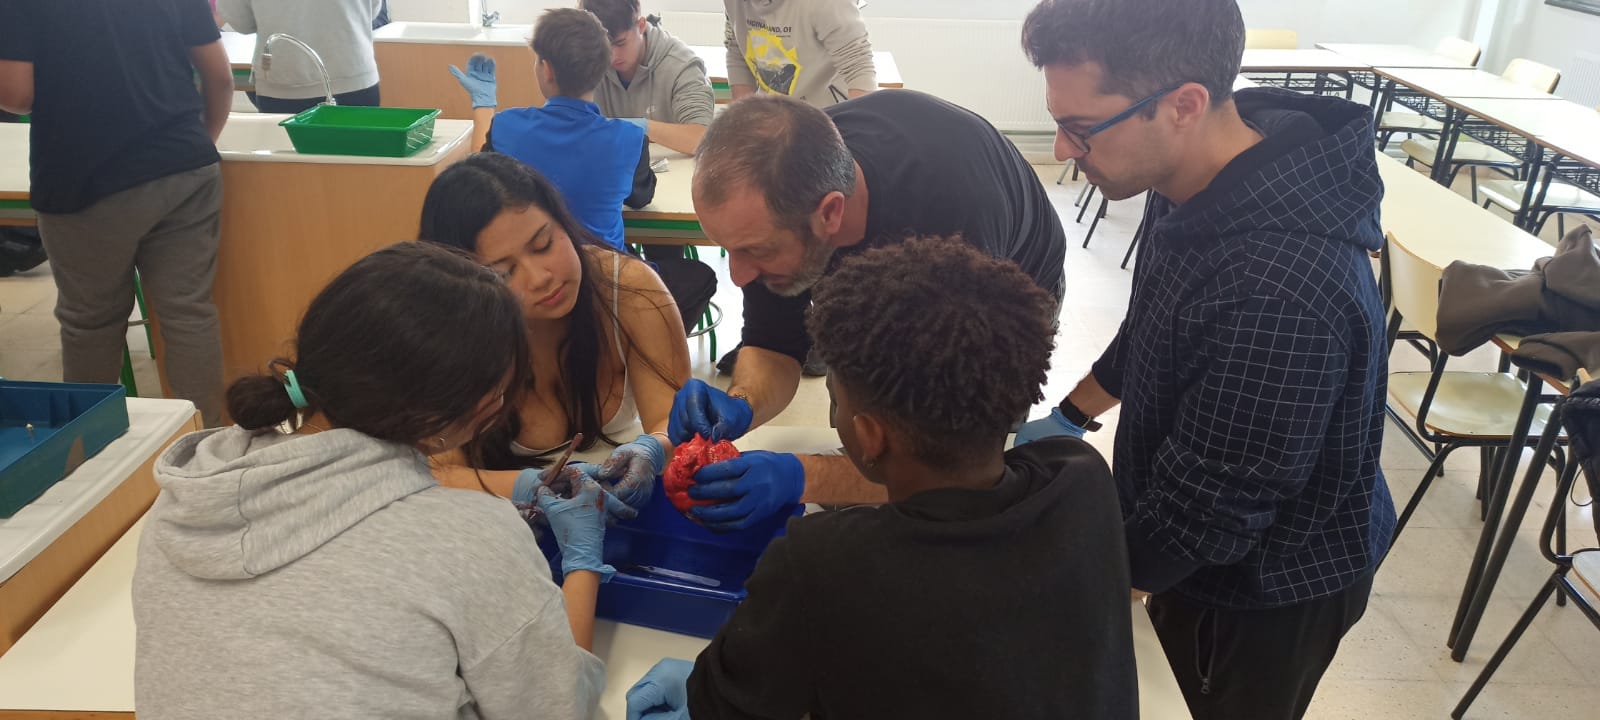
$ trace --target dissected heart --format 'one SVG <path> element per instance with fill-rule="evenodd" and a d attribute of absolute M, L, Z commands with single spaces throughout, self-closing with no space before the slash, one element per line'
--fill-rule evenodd
<path fill-rule="evenodd" d="M 740 454 L 737 448 L 729 441 L 712 442 L 697 434 L 690 440 L 676 447 L 672 458 L 663 474 L 663 487 L 671 503 L 682 513 L 687 514 L 692 507 L 716 504 L 717 501 L 692 499 L 688 493 L 689 488 L 695 484 L 694 475 L 702 467 L 736 458 Z"/>

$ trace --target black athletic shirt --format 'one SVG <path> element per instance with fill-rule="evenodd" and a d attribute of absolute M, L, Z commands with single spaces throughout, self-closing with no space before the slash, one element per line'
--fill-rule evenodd
<path fill-rule="evenodd" d="M 5 0 L 0 3 L 0 59 L 33 63 L 35 100 L 31 120 L 31 205 L 40 212 L 60 214 L 78 212 L 106 196 L 144 183 L 218 162 L 219 157 L 202 121 L 203 104 L 189 52 L 220 39 L 206 0 Z"/>
<path fill-rule="evenodd" d="M 1058 300 L 1062 295 L 1066 237 L 1038 176 L 1018 150 L 989 123 L 970 111 L 927 94 L 904 90 L 882 90 L 826 109 L 863 172 L 870 195 L 865 241 L 835 253 L 834 266 L 847 256 L 912 235 L 962 235 L 968 243 L 993 256 L 1012 260 Z M 743 344 L 786 354 L 803 362 L 811 344 L 804 327 L 804 314 L 810 303 L 809 292 L 789 299 L 775 294 L 758 281 L 745 286 Z"/>
<path fill-rule="evenodd" d="M 790 522 L 787 533 L 770 544 L 746 584 L 748 595 L 702 653 L 687 684 L 688 711 L 695 720 L 811 717 L 832 720 L 881 719 L 1130 720 L 1138 716 L 1128 569 L 1115 491 L 1105 462 L 1093 448 L 1079 440 L 1053 437 L 1008 452 L 1004 477 L 992 489 L 932 489 L 898 503 L 806 515 Z"/>

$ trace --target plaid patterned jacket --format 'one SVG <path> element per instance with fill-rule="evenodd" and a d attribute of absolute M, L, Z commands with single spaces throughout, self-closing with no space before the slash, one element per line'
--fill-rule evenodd
<path fill-rule="evenodd" d="M 1152 192 L 1143 225 L 1129 311 L 1114 342 L 1094 367 L 1095 378 L 1122 402 L 1114 456 L 1135 587 L 1150 591 L 1172 590 L 1200 603 L 1229 608 L 1265 608 L 1299 603 L 1339 592 L 1377 566 L 1389 543 L 1395 519 L 1394 506 L 1379 466 L 1387 373 L 1384 313 L 1367 251 L 1380 248 L 1379 205 L 1383 190 L 1374 155 L 1368 108 L 1341 100 L 1263 89 L 1238 93 L 1239 112 L 1267 137 L 1226 166 L 1207 189 L 1179 208 Z"/>

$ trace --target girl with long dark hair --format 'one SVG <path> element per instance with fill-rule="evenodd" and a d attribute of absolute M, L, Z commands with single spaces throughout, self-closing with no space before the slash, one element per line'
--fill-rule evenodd
<path fill-rule="evenodd" d="M 540 476 L 512 471 L 542 464 L 581 431 L 583 451 L 599 440 L 618 446 L 596 476 L 611 481 L 614 494 L 635 508 L 648 499 L 652 481 L 662 472 L 670 445 L 665 432 L 674 395 L 690 375 L 684 326 L 671 296 L 649 265 L 598 242 L 571 216 L 557 189 L 537 172 L 509 156 L 480 152 L 445 170 L 432 184 L 423 206 L 419 239 L 463 250 L 502 276 L 520 302 L 528 332 L 532 381 L 522 387 L 504 422 L 445 463 L 438 473 L 443 483 L 466 487 L 486 486 L 493 493 L 526 504 Z M 617 436 L 638 421 L 645 433 L 630 441 Z M 482 462 L 466 460 L 475 453 Z"/>

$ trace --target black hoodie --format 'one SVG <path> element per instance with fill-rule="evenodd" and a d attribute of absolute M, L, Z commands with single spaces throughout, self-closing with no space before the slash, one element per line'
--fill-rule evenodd
<path fill-rule="evenodd" d="M 1093 377 L 1122 402 L 1114 458 L 1135 587 L 1152 592 L 1171 590 L 1202 604 L 1233 608 L 1277 607 L 1331 595 L 1351 585 L 1383 558 L 1394 526 L 1394 506 L 1379 468 L 1387 360 L 1383 310 L 1369 256 L 1383 242 L 1378 210 L 1383 190 L 1376 166 L 1369 108 L 1343 100 L 1255 88 L 1236 94 L 1239 114 L 1265 137 L 1225 166 L 1207 188 L 1177 208 L 1154 192 L 1146 213 L 1128 315 L 1111 346 L 1094 366 Z"/>
<path fill-rule="evenodd" d="M 994 489 L 932 489 L 899 503 L 809 515 L 792 521 L 786 536 L 772 542 L 747 584 L 748 597 L 701 655 L 688 682 L 689 715 L 697 720 L 736 718 L 903 718 L 1116 719 L 1137 718 L 1137 687 L 1132 642 L 1128 571 L 1109 471 L 1096 450 L 1081 441 L 1057 437 L 1008 452 L 1006 473 Z"/>

